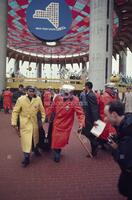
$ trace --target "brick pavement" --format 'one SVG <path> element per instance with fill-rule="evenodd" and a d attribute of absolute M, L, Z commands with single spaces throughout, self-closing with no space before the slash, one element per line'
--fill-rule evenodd
<path fill-rule="evenodd" d="M 119 195 L 116 186 L 117 179 L 119 174 L 119 168 L 114 162 L 109 154 L 104 152 L 100 151 L 96 159 L 87 158 L 84 150 L 77 139 L 73 133 L 70 139 L 70 144 L 63 150 L 62 155 L 62 159 L 60 163 L 54 163 L 52 159 L 52 153 L 43 153 L 41 158 L 32 157 L 31 165 L 26 168 L 22 168 L 20 164 L 21 159 L 22 155 L 20 147 L 19 138 L 16 133 L 14 129 L 10 125 L 10 115 L 5 115 L 4 113 L 0 113 L 0 200 L 123 200 L 124 198 Z M 77 127 L 77 123 L 75 123 L 74 130 L 75 131 Z"/>

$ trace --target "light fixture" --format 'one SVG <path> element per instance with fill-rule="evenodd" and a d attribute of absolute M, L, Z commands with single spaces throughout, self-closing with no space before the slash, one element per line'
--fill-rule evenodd
<path fill-rule="evenodd" d="M 125 9 L 120 12 L 125 13 L 128 11 Z"/>
<path fill-rule="evenodd" d="M 46 42 L 46 45 L 49 46 L 56 46 L 57 44 L 57 42 L 53 41 L 51 42 Z"/>

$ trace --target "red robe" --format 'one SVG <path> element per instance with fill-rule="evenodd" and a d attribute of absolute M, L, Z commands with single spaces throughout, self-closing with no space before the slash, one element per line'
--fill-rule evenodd
<path fill-rule="evenodd" d="M 115 97 L 110 95 L 110 94 L 105 91 L 103 95 L 100 96 L 99 108 L 100 116 L 100 117 L 103 122 L 105 118 L 104 109 L 105 105 L 110 102 L 115 100 Z M 110 122 L 106 122 L 106 126 L 103 132 L 100 137 L 102 139 L 107 140 L 107 139 L 111 132 L 112 133 L 116 133 L 116 132 L 115 128 L 111 126 Z"/>
<path fill-rule="evenodd" d="M 45 110 L 46 116 L 48 116 L 50 111 L 51 103 L 51 92 L 49 91 L 45 91 L 43 97 L 43 103 Z"/>
<path fill-rule="evenodd" d="M 12 99 L 13 93 L 10 91 L 6 90 L 5 92 L 4 90 L 3 97 L 3 103 L 4 109 L 8 109 L 6 108 L 11 109 L 12 109 Z"/>
<path fill-rule="evenodd" d="M 63 147 L 68 143 L 70 135 L 74 120 L 75 112 L 76 114 L 79 122 L 79 126 L 83 127 L 85 122 L 85 117 L 82 109 L 79 103 L 79 99 L 76 97 L 74 95 L 72 100 L 69 99 L 65 101 L 63 99 L 59 94 L 55 99 L 52 106 L 52 112 L 56 113 L 55 114 L 55 117 L 53 122 L 52 141 L 52 148 L 54 149 L 58 149 Z"/>

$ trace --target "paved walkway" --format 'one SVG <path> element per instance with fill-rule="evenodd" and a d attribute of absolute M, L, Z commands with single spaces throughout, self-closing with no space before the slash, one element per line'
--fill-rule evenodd
<path fill-rule="evenodd" d="M 20 146 L 19 138 L 16 133 L 14 129 L 10 125 L 10 115 L 5 115 L 4 113 L 0 113 L 0 200 L 123 200 L 124 198 L 119 195 L 117 189 L 116 184 L 119 173 L 119 168 L 114 162 L 109 154 L 104 152 L 100 151 L 96 159 L 91 159 L 86 157 L 86 153 L 73 133 L 70 139 L 70 144 L 63 150 L 62 155 L 62 159 L 60 163 L 54 163 L 52 157 L 52 153 L 43 153 L 42 158 L 37 158 L 34 156 L 32 156 L 31 165 L 26 168 L 22 168 L 20 164 L 22 157 Z M 74 129 L 75 131 L 77 126 L 75 122 Z"/>

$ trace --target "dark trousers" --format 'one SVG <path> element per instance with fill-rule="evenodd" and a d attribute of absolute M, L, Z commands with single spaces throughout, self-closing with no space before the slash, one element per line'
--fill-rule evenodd
<path fill-rule="evenodd" d="M 86 136 L 90 141 L 92 150 L 93 151 L 97 148 L 98 144 L 98 141 L 96 137 L 90 132 L 93 126 L 92 124 L 86 121 L 85 126 L 82 131 L 82 134 Z"/>
<path fill-rule="evenodd" d="M 118 187 L 120 194 L 121 194 L 126 197 L 130 200 L 132 200 L 132 170 L 131 172 L 123 171 L 122 171 L 119 178 Z"/>
<path fill-rule="evenodd" d="M 55 152 L 60 154 L 61 153 L 61 149 L 54 149 Z"/>

